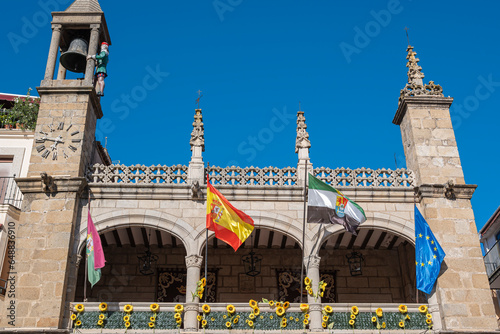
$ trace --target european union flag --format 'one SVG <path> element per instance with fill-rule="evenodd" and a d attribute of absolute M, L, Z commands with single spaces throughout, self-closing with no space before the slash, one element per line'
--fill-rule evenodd
<path fill-rule="evenodd" d="M 434 236 L 429 226 L 415 205 L 414 211 L 415 215 L 416 250 L 415 248 L 416 258 L 416 272 L 417 288 L 427 294 L 430 294 L 440 271 L 441 264 L 445 256 L 444 252 Z"/>

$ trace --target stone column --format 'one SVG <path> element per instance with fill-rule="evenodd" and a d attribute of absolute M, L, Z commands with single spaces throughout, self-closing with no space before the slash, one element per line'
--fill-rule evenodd
<path fill-rule="evenodd" d="M 65 67 L 60 63 L 59 64 L 57 76 L 57 80 L 65 80 L 66 78 L 66 73 L 67 71 Z"/>
<path fill-rule="evenodd" d="M 197 288 L 197 283 L 200 279 L 200 269 L 203 261 L 203 257 L 196 255 L 186 256 L 187 277 L 186 280 L 186 303 L 185 310 L 184 325 L 185 331 L 193 331 L 197 330 L 198 324 L 197 318 L 199 306 L 199 301 L 197 296 L 193 301 L 192 298 L 191 293 L 195 292 Z"/>
<path fill-rule="evenodd" d="M 91 25 L 91 31 L 89 47 L 88 52 L 89 55 L 94 55 L 96 54 L 98 50 L 99 36 L 99 26 L 100 25 L 96 24 L 95 25 Z M 85 84 L 88 85 L 92 85 L 93 76 L 94 72 L 95 65 L 95 61 L 91 59 L 87 60 L 87 65 L 85 73 Z"/>
<path fill-rule="evenodd" d="M 59 47 L 61 35 L 61 25 L 53 25 L 52 28 L 53 29 L 52 36 L 46 68 L 44 80 L 53 80 L 55 68 Z"/>
<path fill-rule="evenodd" d="M 315 294 L 317 292 L 320 280 L 319 266 L 321 258 L 319 256 L 311 255 L 303 258 L 305 268 L 306 268 L 307 277 L 311 278 L 312 284 L 312 288 Z M 322 330 L 322 314 L 321 299 L 319 296 L 316 298 L 308 294 L 308 303 L 310 307 L 310 322 L 309 326 L 310 330 Z"/>

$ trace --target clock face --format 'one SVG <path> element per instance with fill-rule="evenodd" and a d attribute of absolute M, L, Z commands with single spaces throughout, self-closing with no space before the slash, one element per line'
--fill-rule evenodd
<path fill-rule="evenodd" d="M 72 123 L 65 127 L 64 122 L 61 122 L 56 125 L 47 125 L 47 131 L 45 131 L 42 125 L 42 130 L 37 133 L 37 137 L 35 141 L 37 146 L 35 147 L 38 153 L 45 159 L 59 160 L 57 158 L 62 158 L 67 159 L 71 153 L 76 152 L 81 141 L 78 130 L 72 131 Z"/>

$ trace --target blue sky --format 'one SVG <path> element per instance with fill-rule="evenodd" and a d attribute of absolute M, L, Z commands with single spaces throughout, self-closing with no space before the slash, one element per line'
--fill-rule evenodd
<path fill-rule="evenodd" d="M 479 185 L 472 201 L 478 227 L 482 226 L 499 205 L 496 187 L 500 162 L 498 133 L 500 121 L 499 20 L 500 3 L 493 1 L 460 4 L 455 1 L 297 1 L 227 0 L 205 1 L 155 1 L 145 2 L 100 0 L 111 36 L 109 75 L 102 105 L 105 117 L 98 122 L 98 140 L 108 137 L 107 146 L 113 161 L 125 164 L 188 164 L 191 155 L 189 143 L 197 91 L 202 90 L 201 104 L 205 126 L 205 145 L 204 160 L 212 165 L 269 166 L 297 166 L 297 156 L 294 151 L 296 127 L 295 116 L 300 100 L 306 117 L 311 143 L 310 156 L 315 167 L 344 167 L 395 168 L 395 156 L 399 167 L 405 166 L 400 130 L 392 121 L 397 108 L 399 93 L 407 81 L 405 27 L 409 28 L 410 43 L 414 46 L 425 76 L 424 81 L 432 80 L 443 86 L 444 94 L 455 98 L 451 110 L 466 183 Z M 35 88 L 43 77 L 51 35 L 49 10 L 65 10 L 71 0 L 5 2 L 1 39 L 2 72 L 5 79 L 0 82 L 0 92 L 24 94 L 30 86 Z M 270 133 L 271 123 L 281 121 Z M 157 79 L 148 82 L 146 90 L 145 77 Z M 354 49 L 350 54 L 341 47 Z"/>

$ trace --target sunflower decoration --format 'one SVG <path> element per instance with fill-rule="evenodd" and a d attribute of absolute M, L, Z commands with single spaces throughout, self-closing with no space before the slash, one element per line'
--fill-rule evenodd
<path fill-rule="evenodd" d="M 256 317 L 257 316 L 260 314 L 260 309 L 257 307 L 253 309 L 253 313 Z"/>
<path fill-rule="evenodd" d="M 309 277 L 305 277 L 304 280 L 304 284 L 305 282 L 306 287 L 311 285 L 312 283 L 311 279 Z"/>
<path fill-rule="evenodd" d="M 197 315 L 197 321 L 201 322 L 203 319 L 202 315 Z"/>
<path fill-rule="evenodd" d="M 285 328 L 287 325 L 287 320 L 286 318 L 282 318 L 280 326 L 281 328 Z"/>
<path fill-rule="evenodd" d="M 175 319 L 177 324 L 177 327 L 180 328 L 182 321 L 182 313 L 184 310 L 183 306 L 181 304 L 177 304 L 174 308 L 175 313 L 174 316 Z M 156 316 L 156 312 L 154 315 Z"/>
<path fill-rule="evenodd" d="M 225 324 L 228 329 L 229 329 L 233 326 L 232 325 L 231 321 L 227 321 L 226 324 Z"/>
<path fill-rule="evenodd" d="M 285 313 L 285 308 L 281 306 L 280 306 L 276 308 L 276 314 L 280 317 L 282 317 Z"/>
<path fill-rule="evenodd" d="M 322 318 L 323 323 L 324 322 L 328 322 L 329 318 L 329 316 L 328 315 L 324 315 Z"/>
<path fill-rule="evenodd" d="M 72 314 L 71 315 L 71 320 L 74 321 L 77 319 L 77 315 L 74 313 Z"/>
<path fill-rule="evenodd" d="M 322 324 L 322 328 L 327 328 L 327 323 L 323 321 Z"/>
<path fill-rule="evenodd" d="M 75 310 L 79 313 L 82 313 L 83 312 L 85 308 L 83 304 L 78 304 L 75 306 Z"/>
<path fill-rule="evenodd" d="M 381 328 L 385 329 L 386 327 L 386 323 L 384 322 L 382 322 Z"/>
<path fill-rule="evenodd" d="M 157 312 L 158 312 L 160 308 L 159 304 L 155 303 L 154 303 L 150 305 L 150 309 L 151 311 L 156 313 Z M 177 304 L 176 307 L 177 309 Z"/>
<path fill-rule="evenodd" d="M 202 299 L 204 291 L 206 284 L 206 278 L 202 278 L 197 282 L 197 286 L 196 291 L 191 293 L 192 295 L 192 301 L 194 301 L 197 297 L 200 299 Z"/>
<path fill-rule="evenodd" d="M 202 327 L 205 328 L 207 327 L 207 320 L 203 319 L 201 323 Z"/>
<path fill-rule="evenodd" d="M 235 324 L 237 324 L 239 320 L 239 317 L 234 317 L 233 322 Z"/>
<path fill-rule="evenodd" d="M 126 323 L 125 321 L 125 326 L 127 329 L 130 328 L 131 324 L 131 322 L 127 321 Z"/>
<path fill-rule="evenodd" d="M 418 308 L 420 312 L 421 313 L 426 314 L 428 310 L 428 307 L 426 305 L 422 305 Z"/>
<path fill-rule="evenodd" d="M 398 309 L 400 313 L 404 314 L 408 312 L 408 309 L 406 305 L 402 304 L 400 305 L 399 305 Z"/>
<path fill-rule="evenodd" d="M 103 302 L 99 304 L 99 311 L 103 312 L 107 311 L 107 307 L 108 307 L 107 303 L 105 303 Z"/>
<path fill-rule="evenodd" d="M 433 324 L 432 321 L 432 315 L 429 313 L 427 313 L 426 316 L 426 324 L 427 324 L 429 329 L 431 329 Z"/>
<path fill-rule="evenodd" d="M 175 313 L 174 316 L 174 320 L 175 318 L 177 322 L 178 319 L 181 319 L 181 314 L 179 313 Z"/>
<path fill-rule="evenodd" d="M 373 323 L 377 323 L 377 317 L 375 316 L 374 315 L 371 319 L 371 320 Z"/>
<path fill-rule="evenodd" d="M 275 305 L 277 306 L 275 307 L 282 307 L 282 303 L 278 301 L 277 301 Z"/>
<path fill-rule="evenodd" d="M 349 321 L 349 325 L 353 327 L 354 327 L 355 323 L 355 320 L 351 319 Z"/>
<path fill-rule="evenodd" d="M 300 310 L 303 312 L 307 312 L 309 309 L 309 305 L 304 303 L 300 304 Z"/>
<path fill-rule="evenodd" d="M 179 304 L 176 304 L 174 308 L 174 311 L 178 313 L 183 312 L 183 309 L 184 311 L 183 305 Z"/>
<path fill-rule="evenodd" d="M 235 305 L 229 304 L 226 308 L 227 311 L 230 315 L 235 313 L 236 310 L 234 306 Z"/>
<path fill-rule="evenodd" d="M 252 299 L 249 302 L 249 306 L 253 309 L 257 308 L 258 306 L 258 302 Z"/>
<path fill-rule="evenodd" d="M 126 304 L 123 309 L 124 312 L 130 314 L 133 310 L 133 306 L 129 304 Z"/>
<path fill-rule="evenodd" d="M 327 314 L 331 314 L 333 312 L 333 308 L 329 305 L 327 305 L 323 308 L 324 312 L 326 312 Z"/>
<path fill-rule="evenodd" d="M 352 306 L 351 311 L 352 314 L 357 315 L 358 315 L 359 311 L 359 308 L 356 306 Z"/>
<path fill-rule="evenodd" d="M 154 328 L 155 327 L 155 323 L 153 322 L 149 322 L 148 324 L 149 328 Z"/>
<path fill-rule="evenodd" d="M 273 300 L 271 300 L 268 302 L 270 307 L 276 306 L 275 305 L 275 304 Z"/>
<path fill-rule="evenodd" d="M 151 316 L 150 318 L 150 322 L 155 322 L 156 321 L 156 317 L 155 316 Z"/>
<path fill-rule="evenodd" d="M 249 327 L 253 328 L 254 324 L 255 323 L 251 320 L 250 319 L 247 323 Z"/>
<path fill-rule="evenodd" d="M 405 324 L 404 321 L 400 321 L 398 325 L 399 325 L 400 328 L 405 328 Z"/>
<path fill-rule="evenodd" d="M 356 316 L 355 315 L 351 313 L 350 318 L 351 320 L 355 320 L 356 318 Z"/>
<path fill-rule="evenodd" d="M 82 324 L 81 320 L 77 320 L 79 321 L 76 321 L 75 325 L 76 327 L 80 327 Z"/>
<path fill-rule="evenodd" d="M 123 317 L 124 322 L 129 322 L 130 321 L 130 317 L 131 316 L 127 315 Z"/>
<path fill-rule="evenodd" d="M 309 314 L 305 314 L 304 316 L 304 320 L 305 319 L 309 320 L 310 319 L 310 315 Z"/>
<path fill-rule="evenodd" d="M 211 310 L 209 305 L 205 304 L 202 306 L 202 311 L 205 313 L 210 313 L 210 309 Z"/>
<path fill-rule="evenodd" d="M 309 325 L 309 320 L 308 319 L 304 319 L 303 322 L 304 327 L 308 325 Z"/>
<path fill-rule="evenodd" d="M 99 316 L 99 320 L 104 320 L 105 319 L 105 315 L 104 314 L 100 314 Z"/>
<path fill-rule="evenodd" d="M 101 320 L 98 320 L 97 324 L 98 326 L 103 327 L 104 325 L 104 321 L 100 319 Z"/>
<path fill-rule="evenodd" d="M 381 317 L 383 316 L 383 312 L 382 308 L 377 308 L 376 311 L 376 316 L 380 318 Z"/>
<path fill-rule="evenodd" d="M 249 314 L 249 318 L 250 320 L 254 320 L 255 319 L 255 315 L 253 312 Z"/>
<path fill-rule="evenodd" d="M 283 303 L 283 309 L 284 307 L 286 311 L 289 307 L 290 305 L 290 304 L 287 300 L 286 302 Z"/>

